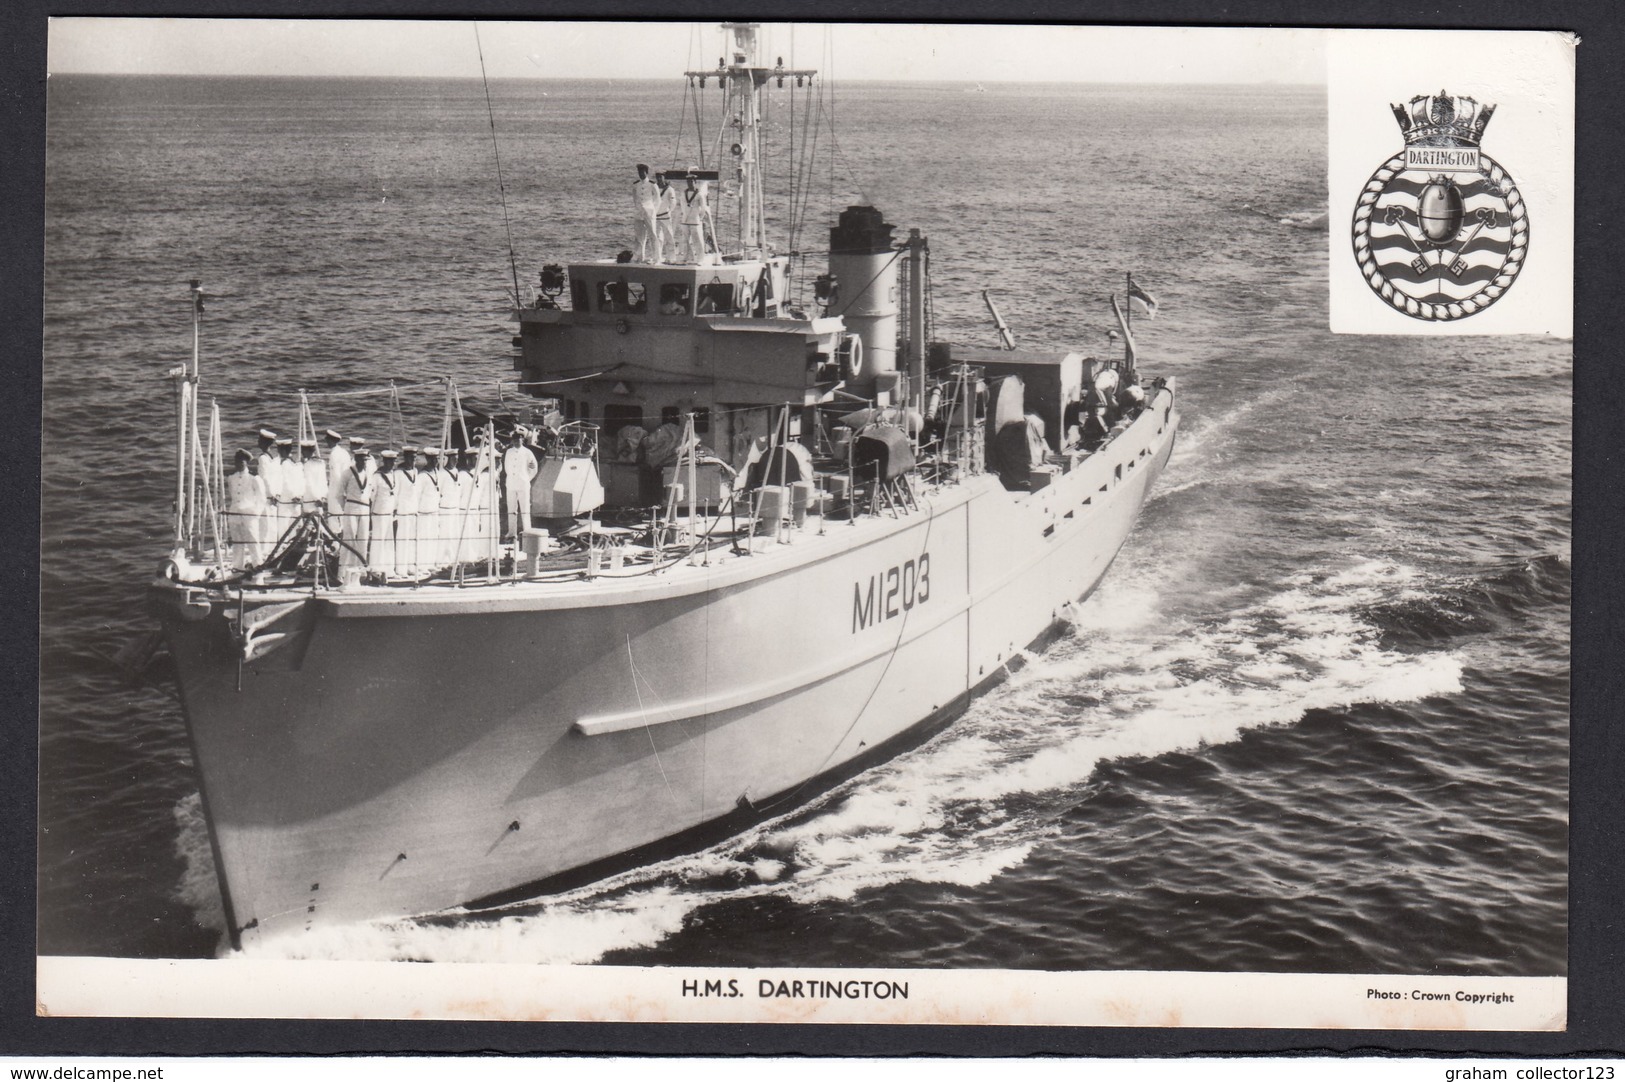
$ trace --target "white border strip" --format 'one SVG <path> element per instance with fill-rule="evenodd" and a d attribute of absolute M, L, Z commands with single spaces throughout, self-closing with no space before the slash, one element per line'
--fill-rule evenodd
<path fill-rule="evenodd" d="M 1460 1031 L 1562 1031 L 1566 1026 L 1567 978 L 1156 972 L 1035 972 L 1000 970 L 708 969 L 637 967 L 254 960 L 245 959 L 149 961 L 55 956 L 38 958 L 37 1013 L 43 1016 L 102 1016 L 702 1022 L 965 1024 L 1144 1027 L 1418 1029 Z"/>

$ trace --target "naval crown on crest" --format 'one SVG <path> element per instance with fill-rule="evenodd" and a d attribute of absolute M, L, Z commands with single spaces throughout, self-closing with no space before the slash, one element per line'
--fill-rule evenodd
<path fill-rule="evenodd" d="M 1407 105 L 1396 103 L 1391 105 L 1407 146 L 1477 147 L 1496 107 L 1492 104 L 1481 104 L 1470 96 L 1455 97 L 1442 90 L 1436 95 L 1417 95 Z"/>

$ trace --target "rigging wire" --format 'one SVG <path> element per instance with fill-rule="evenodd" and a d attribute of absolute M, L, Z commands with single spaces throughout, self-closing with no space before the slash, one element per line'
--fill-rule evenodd
<path fill-rule="evenodd" d="M 512 275 L 514 303 L 516 307 L 522 305 L 517 275 L 517 266 L 509 213 L 506 203 L 505 188 L 494 121 L 494 111 L 492 104 L 477 21 L 473 25 L 488 113 L 492 142 L 505 230 L 510 256 L 510 266 Z"/>

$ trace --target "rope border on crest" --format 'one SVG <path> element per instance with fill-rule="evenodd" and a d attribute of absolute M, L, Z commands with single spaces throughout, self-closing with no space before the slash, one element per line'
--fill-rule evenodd
<path fill-rule="evenodd" d="M 1423 320 L 1453 320 L 1476 314 L 1495 302 L 1510 288 L 1520 271 L 1527 252 L 1529 230 L 1524 202 L 1510 175 L 1492 158 L 1481 152 L 1479 171 L 1506 199 L 1513 236 L 1508 258 L 1499 274 L 1470 297 L 1446 304 L 1419 301 L 1399 290 L 1383 275 L 1370 249 L 1370 220 L 1376 203 L 1393 177 L 1404 170 L 1405 153 L 1395 155 L 1376 171 L 1365 185 L 1357 204 L 1353 220 L 1353 248 L 1362 276 L 1372 291 L 1401 313 Z"/>

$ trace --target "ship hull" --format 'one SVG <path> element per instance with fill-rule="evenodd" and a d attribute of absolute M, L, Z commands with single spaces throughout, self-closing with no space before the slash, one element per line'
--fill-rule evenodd
<path fill-rule="evenodd" d="M 684 844 L 697 844 L 801 800 L 941 727 L 1101 581 L 1171 451 L 1179 420 L 1164 390 L 1125 432 L 1039 492 L 1008 492 L 989 475 L 937 490 L 912 511 L 828 523 L 741 559 L 571 585 L 516 584 L 488 587 L 365 588 L 351 593 L 170 604 L 164 620 L 176 666 L 232 937 L 239 944 L 355 920 L 419 914 L 585 878 Z M 240 647 L 258 611 L 264 652 Z"/>

